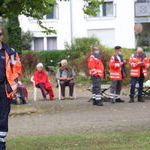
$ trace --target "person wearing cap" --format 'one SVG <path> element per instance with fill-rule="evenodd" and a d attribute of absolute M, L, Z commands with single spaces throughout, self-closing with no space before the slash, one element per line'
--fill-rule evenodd
<path fill-rule="evenodd" d="M 48 77 L 47 73 L 44 71 L 44 67 L 42 63 L 38 63 L 36 67 L 37 71 L 35 72 L 33 76 L 33 80 L 35 81 L 35 86 L 41 90 L 44 100 L 47 100 L 46 97 L 48 94 L 50 98 L 50 100 L 54 100 L 54 95 L 52 87 L 52 85 L 49 80 Z"/>
<path fill-rule="evenodd" d="M 141 47 L 138 47 L 136 50 L 135 54 L 132 54 L 130 58 L 129 63 L 131 68 L 130 72 L 131 80 L 130 97 L 129 103 L 133 103 L 134 101 L 135 89 L 137 81 L 139 83 L 138 94 L 138 102 L 144 102 L 143 98 L 142 97 L 143 85 L 145 77 L 147 77 L 147 69 L 149 68 L 150 64 L 149 60 Z"/>
<path fill-rule="evenodd" d="M 66 59 L 62 60 L 61 60 L 60 64 L 60 68 L 57 72 L 56 77 L 57 80 L 60 80 L 61 92 L 62 98 L 60 99 L 65 100 L 65 87 L 68 86 L 69 86 L 69 93 L 70 99 L 73 99 L 74 86 L 75 82 L 74 84 L 74 79 L 76 75 L 74 71 L 68 64 L 67 60 Z"/>
<path fill-rule="evenodd" d="M 103 106 L 102 100 L 101 97 L 101 79 L 105 78 L 104 77 L 104 67 L 102 59 L 100 54 L 100 50 L 99 47 L 95 46 L 93 46 L 92 49 L 92 55 L 88 58 L 87 62 L 88 64 L 89 74 L 91 77 L 93 89 L 92 88 L 93 98 L 92 96 L 93 101 L 93 105 L 102 106 Z"/>
<path fill-rule="evenodd" d="M 111 101 L 112 103 L 119 102 L 124 102 L 124 100 L 121 100 L 120 96 L 122 87 L 122 80 L 126 77 L 126 73 L 125 68 L 126 61 L 123 60 L 122 49 L 120 46 L 117 46 L 113 49 L 115 49 L 115 53 L 114 54 L 110 59 L 109 65 L 110 69 L 110 81 L 111 79 L 110 94 Z"/>

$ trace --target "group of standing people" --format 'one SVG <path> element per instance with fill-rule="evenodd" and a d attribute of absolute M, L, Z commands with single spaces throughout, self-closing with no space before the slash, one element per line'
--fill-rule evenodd
<path fill-rule="evenodd" d="M 150 66 L 150 62 L 146 55 L 141 47 L 137 48 L 135 53 L 131 55 L 128 63 L 123 59 L 122 49 L 119 45 L 114 48 L 114 54 L 110 59 L 109 63 L 110 73 L 111 86 L 110 87 L 110 95 L 111 101 L 112 103 L 119 102 L 125 102 L 120 97 L 122 86 L 122 80 L 127 76 L 125 68 L 125 64 L 129 63 L 130 67 L 130 75 L 131 79 L 130 86 L 131 84 L 130 93 L 129 97 L 130 95 L 129 103 L 133 103 L 134 102 L 135 90 L 137 81 L 139 83 L 138 94 L 138 102 L 144 102 L 144 100 L 142 97 L 143 85 L 145 77 L 147 77 L 147 70 Z M 101 81 L 104 77 L 104 72 L 105 72 L 102 55 L 101 56 L 100 49 L 96 46 L 95 45 L 92 49 L 92 54 L 88 59 L 88 65 L 89 73 L 91 77 L 93 86 L 93 98 L 92 96 L 93 101 L 93 105 L 103 106 L 103 104 L 101 96 Z"/>
<path fill-rule="evenodd" d="M 8 117 L 10 110 L 10 100 L 14 98 L 15 93 L 17 92 L 18 82 L 21 75 L 21 68 L 22 68 L 20 59 L 18 53 L 13 49 L 8 46 L 3 42 L 4 34 L 4 29 L 0 26 L 0 150 L 6 150 L 6 144 L 5 137 L 7 136 L 8 128 Z M 147 76 L 147 70 L 150 66 L 149 60 L 144 52 L 142 48 L 138 47 L 135 53 L 131 57 L 129 61 L 131 72 L 130 74 L 131 78 L 130 101 L 129 99 L 130 103 L 134 102 L 135 88 L 137 82 L 139 82 L 138 101 L 141 102 L 145 102 L 142 98 L 142 94 L 144 78 Z M 122 85 L 122 80 L 126 77 L 125 66 L 127 62 L 123 60 L 122 52 L 122 48 L 116 45 L 114 55 L 111 57 L 109 65 L 110 69 L 110 79 L 112 80 L 110 94 L 111 92 L 111 99 L 112 103 L 119 102 L 125 102 L 120 98 L 120 94 Z M 93 105 L 104 106 L 101 98 L 101 81 L 104 77 L 105 68 L 104 67 L 101 54 L 100 53 L 100 49 L 94 45 L 92 55 L 88 59 L 88 65 L 89 73 L 92 79 L 93 87 Z M 60 65 L 61 65 L 56 75 L 57 80 L 60 80 L 61 91 L 62 99 L 63 101 L 65 98 L 65 87 L 69 85 L 69 93 L 70 99 L 73 99 L 74 82 L 75 74 L 74 70 L 68 66 L 67 60 L 62 60 Z M 42 94 L 45 100 L 47 95 L 49 94 L 50 100 L 54 100 L 55 96 L 52 88 L 52 84 L 50 82 L 46 73 L 43 69 L 43 64 L 37 64 L 37 71 L 34 73 L 33 78 L 35 82 L 35 86 L 41 89 Z"/>

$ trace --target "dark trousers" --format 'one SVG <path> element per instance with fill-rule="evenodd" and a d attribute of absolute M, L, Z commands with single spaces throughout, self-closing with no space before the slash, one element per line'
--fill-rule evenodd
<path fill-rule="evenodd" d="M 135 93 L 135 89 L 137 82 L 139 83 L 138 94 L 139 97 L 143 96 L 142 95 L 143 88 L 144 78 L 145 80 L 144 75 L 139 76 L 141 77 L 131 77 L 131 84 L 130 93 L 130 97 L 134 97 Z"/>
<path fill-rule="evenodd" d="M 122 86 L 122 80 L 112 80 L 110 88 L 110 92 L 111 94 L 120 95 Z"/>
<path fill-rule="evenodd" d="M 35 86 L 38 88 L 40 88 L 41 92 L 43 96 L 43 98 L 46 98 L 46 95 L 49 94 L 50 99 L 53 100 L 54 99 L 54 95 L 52 87 L 50 87 L 46 88 L 44 83 L 40 83 Z"/>
<path fill-rule="evenodd" d="M 5 85 L 0 83 L 0 150 L 4 148 L 5 146 L 5 137 L 7 136 L 8 128 L 8 117 L 10 110 L 10 100 L 6 97 L 5 86 Z"/>
<path fill-rule="evenodd" d="M 72 80 L 67 81 L 63 80 L 60 81 L 61 90 L 61 94 L 64 98 L 65 96 L 65 87 L 68 86 L 69 86 L 69 96 L 73 96 L 74 88 L 74 81 Z"/>
<path fill-rule="evenodd" d="M 20 95 L 21 98 L 25 99 L 26 96 L 26 92 L 24 87 L 18 86 L 17 91 Z"/>
<path fill-rule="evenodd" d="M 93 76 L 91 77 L 92 81 L 93 89 L 92 88 L 93 98 L 95 98 L 96 100 L 100 100 L 101 98 L 101 78 L 97 76 Z"/>

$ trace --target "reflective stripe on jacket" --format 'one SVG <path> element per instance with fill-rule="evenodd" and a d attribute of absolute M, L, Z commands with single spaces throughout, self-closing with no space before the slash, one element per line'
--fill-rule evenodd
<path fill-rule="evenodd" d="M 94 57 L 94 55 L 91 55 L 88 59 L 88 63 L 89 75 L 92 76 L 99 76 L 100 78 L 104 78 L 104 67 L 101 59 L 99 58 Z"/>
<path fill-rule="evenodd" d="M 144 75 L 144 77 L 147 77 L 147 69 L 148 69 L 150 64 L 149 60 L 146 56 L 146 54 L 143 58 L 143 60 L 140 59 L 142 58 L 137 57 L 136 54 L 132 54 L 130 58 L 129 63 L 131 67 L 130 74 L 131 77 L 140 77 L 141 71 L 142 68 L 142 72 Z M 137 64 L 141 62 L 145 63 L 143 64 L 145 65 L 141 67 L 141 66 Z"/>
<path fill-rule="evenodd" d="M 110 69 L 110 80 L 122 80 L 122 73 L 121 72 L 122 62 L 120 62 L 120 61 L 115 59 L 115 56 L 112 56 L 110 59 L 109 65 Z"/>

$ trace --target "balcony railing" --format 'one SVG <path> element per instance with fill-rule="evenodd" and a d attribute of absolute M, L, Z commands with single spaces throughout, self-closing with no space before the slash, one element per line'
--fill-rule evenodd
<path fill-rule="evenodd" d="M 136 2 L 135 5 L 135 17 L 150 17 L 150 2 Z"/>

